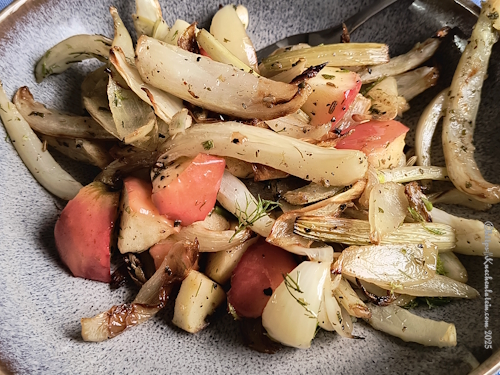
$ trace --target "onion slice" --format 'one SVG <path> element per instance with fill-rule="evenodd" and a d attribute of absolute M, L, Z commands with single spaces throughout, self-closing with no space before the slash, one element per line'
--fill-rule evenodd
<path fill-rule="evenodd" d="M 201 48 L 214 60 L 219 62 L 231 65 L 246 72 L 259 76 L 252 68 L 243 62 L 226 48 L 226 45 L 223 44 L 218 40 L 210 33 L 205 29 L 201 29 L 197 35 L 196 39 Z"/>
<path fill-rule="evenodd" d="M 331 197 L 338 193 L 341 190 L 345 187 L 332 186 L 326 187 L 313 183 L 309 184 L 305 186 L 294 190 L 290 190 L 283 194 L 283 198 L 289 203 L 295 205 L 304 205 L 317 202 Z"/>
<path fill-rule="evenodd" d="M 401 183 L 428 179 L 432 180 L 449 181 L 449 178 L 447 169 L 443 167 L 427 166 L 412 166 L 410 167 L 399 167 L 391 169 L 385 169 L 377 171 L 378 178 L 381 183 L 385 183 L 391 181 Z"/>
<path fill-rule="evenodd" d="M 139 98 L 132 90 L 122 88 L 110 75 L 107 89 L 108 99 L 115 126 L 114 133 L 126 144 L 131 144 L 138 148 L 146 150 L 155 150 L 158 144 L 158 127 L 155 114 L 150 106 Z"/>
<path fill-rule="evenodd" d="M 258 72 L 256 52 L 252 42 L 248 36 L 245 29 L 246 29 L 239 16 L 236 8 L 233 4 L 229 4 L 217 10 L 219 11 L 213 16 L 210 28 L 210 32 L 221 44 L 223 43 L 232 54 L 249 67 Z M 247 14 L 247 24 L 248 22 L 248 12 Z"/>
<path fill-rule="evenodd" d="M 225 122 L 213 124 L 199 124 L 188 129 L 182 134 L 178 134 L 174 140 L 168 140 L 165 144 L 166 153 L 159 160 L 165 163 L 175 160 L 183 156 L 193 157 L 200 153 L 206 153 L 221 156 L 229 156 L 249 162 L 263 164 L 301 178 L 324 185 L 346 186 L 358 181 L 364 177 L 367 169 L 367 159 L 363 152 L 352 150 L 340 150 L 323 148 L 292 138 L 280 135 L 270 130 L 234 122 Z M 208 140 L 211 147 L 206 147 Z"/>
<path fill-rule="evenodd" d="M 192 241 L 197 240 L 199 243 L 199 252 L 212 252 L 227 251 L 242 244 L 250 238 L 252 234 L 250 229 L 247 228 L 236 233 L 234 230 L 213 230 L 206 228 L 202 222 L 196 222 L 186 227 L 183 227 L 179 233 L 173 235 L 166 240 L 176 242 L 183 240 Z"/>
<path fill-rule="evenodd" d="M 154 86 L 191 103 L 218 113 L 226 114 L 246 119 L 258 118 L 265 120 L 284 116 L 296 111 L 303 105 L 312 90 L 308 84 L 295 85 L 272 81 L 263 77 L 258 78 L 251 74 L 242 71 L 227 64 L 216 62 L 207 57 L 192 53 L 175 46 L 169 45 L 148 37 L 143 36 L 139 39 L 136 49 L 136 63 L 139 72 L 144 81 Z"/>
<path fill-rule="evenodd" d="M 331 124 L 327 123 L 319 126 L 310 125 L 310 118 L 306 113 L 301 110 L 299 110 L 292 114 L 274 119 L 265 121 L 265 125 L 274 131 L 280 134 L 299 139 L 308 140 L 306 139 L 319 140 L 327 136 L 331 129 Z"/>
<path fill-rule="evenodd" d="M 481 96 L 481 90 L 487 73 L 488 63 L 493 45 L 498 39 L 498 34 L 492 25 L 497 21 L 490 19 L 492 3 L 487 1 L 482 8 L 480 15 L 467 45 L 461 57 L 451 84 L 448 102 L 448 107 L 445 113 L 443 124 L 442 143 L 446 164 L 450 178 L 456 188 L 482 201 L 493 204 L 500 202 L 500 185 L 489 183 L 483 177 L 474 158 L 473 134 Z"/>
<path fill-rule="evenodd" d="M 69 200 L 74 198 L 82 187 L 82 185 L 66 172 L 61 167 L 52 157 L 48 151 L 43 151 L 43 147 L 42 143 L 19 112 L 14 104 L 9 101 L 0 81 L 0 116 L 9 137 L 16 150 L 26 166 L 35 178 L 43 187 L 56 196 L 62 199 Z"/>
<path fill-rule="evenodd" d="M 369 304 L 369 308 L 372 314 L 371 318 L 366 321 L 376 329 L 402 339 L 403 341 L 420 343 L 421 345 L 442 347 L 456 346 L 457 341 L 455 324 L 423 318 L 413 314 L 406 309 L 392 305 L 381 307 L 373 304 Z"/>
<path fill-rule="evenodd" d="M 43 79 L 52 74 L 62 73 L 74 64 L 90 58 L 96 58 L 104 62 L 108 61 L 109 54 L 109 50 L 112 44 L 110 39 L 102 35 L 92 35 L 82 34 L 80 35 L 75 35 L 66 39 L 49 49 L 37 63 L 35 69 L 35 74 L 36 80 L 39 84 Z"/>
<path fill-rule="evenodd" d="M 323 297 L 324 283 L 328 280 L 331 263 L 304 261 L 288 274 L 284 275 L 285 279 L 276 289 L 267 303 L 262 314 L 262 324 L 271 338 L 285 345 L 304 349 L 309 347 L 314 336 L 318 322 L 318 314 Z"/>
<path fill-rule="evenodd" d="M 115 139 L 115 137 L 103 128 L 91 117 L 71 115 L 47 108 L 42 104 L 35 101 L 29 89 L 25 86 L 20 88 L 16 93 L 13 100 L 19 112 L 34 131 L 54 137 L 61 137 L 91 139 Z"/>

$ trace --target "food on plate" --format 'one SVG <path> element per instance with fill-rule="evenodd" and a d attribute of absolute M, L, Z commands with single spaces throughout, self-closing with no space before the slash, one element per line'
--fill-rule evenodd
<path fill-rule="evenodd" d="M 35 100 L 27 87 L 20 87 L 11 103 L 0 89 L 0 117 L 21 158 L 40 184 L 57 197 L 68 200 L 53 230 L 59 256 L 74 276 L 109 283 L 125 273 L 141 289 L 134 300 L 81 320 L 84 341 L 104 341 L 148 320 L 169 303 L 174 304 L 173 324 L 193 334 L 206 327 L 213 312 L 226 309 L 234 318 L 255 328 L 262 343 L 273 339 L 271 351 L 279 344 L 308 349 L 319 328 L 350 338 L 355 337 L 355 319 L 362 319 L 374 328 L 405 340 L 440 347 L 457 345 L 455 324 L 424 319 L 410 309 L 422 297 L 427 301 L 478 297 L 478 292 L 467 284 L 468 273 L 455 254 L 481 255 L 486 234 L 482 222 L 453 216 L 432 205 L 450 202 L 485 211 L 500 200 L 497 186 L 485 181 L 475 165 L 472 135 L 491 48 L 497 39 L 499 0 L 486 1 L 448 91 L 443 91 L 425 109 L 418 124 L 414 156 L 406 150 L 407 127 L 402 116 L 416 96 L 435 84 L 440 74 L 437 66 L 423 66 L 433 55 L 449 31 L 445 28 L 404 55 L 390 58 L 387 44 L 347 42 L 312 47 L 304 44 L 280 49 L 258 63 L 255 49 L 246 31 L 250 20 L 245 6 L 223 6 L 214 16 L 209 30 L 179 19 L 169 28 L 156 0 L 137 0 L 133 20 L 138 39 L 135 45 L 116 8 L 110 7 L 115 33 L 113 39 L 94 35 L 75 35 L 52 47 L 38 62 L 35 70 L 37 82 L 63 71 L 77 60 L 96 58 L 105 64 L 87 75 L 82 85 L 83 104 L 90 116 L 75 116 L 50 109 Z M 102 168 L 93 182 L 83 187 L 57 164 L 46 149 L 47 145 L 79 161 Z M 446 168 L 431 165 L 430 145 L 439 118 L 444 117 L 443 142 Z M 500 256 L 500 235 L 493 226 L 488 233 L 492 256 Z M 434 179 L 446 182 L 452 189 L 428 192 Z M 123 260 L 115 268 L 111 255 Z"/>

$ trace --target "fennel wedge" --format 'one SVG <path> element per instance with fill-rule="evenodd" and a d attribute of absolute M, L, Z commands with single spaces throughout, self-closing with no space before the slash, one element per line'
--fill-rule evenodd
<path fill-rule="evenodd" d="M 450 178 L 457 189 L 487 203 L 500 203 L 500 185 L 489 183 L 483 177 L 474 158 L 474 152 L 475 148 L 472 142 L 481 96 L 481 91 L 487 72 L 489 60 L 493 45 L 498 41 L 498 32 L 494 28 L 495 18 L 490 16 L 496 8 L 500 10 L 500 1 L 496 0 L 484 3 L 479 17 L 470 39 L 461 57 L 451 84 L 448 101 L 448 107 L 445 113 L 443 124 L 442 143 L 446 164 Z"/>
<path fill-rule="evenodd" d="M 389 61 L 388 46 L 384 44 L 368 43 L 342 43 L 336 44 L 321 45 L 314 47 L 286 51 L 272 55 L 264 59 L 259 66 L 262 75 L 268 75 L 292 68 L 294 64 L 302 58 L 306 59 L 308 64 L 311 66 L 319 65 L 325 63 L 331 66 L 342 67 L 373 65 L 386 63 Z"/>
<path fill-rule="evenodd" d="M 136 65 L 141 76 L 145 82 L 191 103 L 218 113 L 230 115 L 245 119 L 257 118 L 265 120 L 281 117 L 297 111 L 305 102 L 311 91 L 310 85 L 305 84 L 295 85 L 272 81 L 263 77 L 258 78 L 251 74 L 240 70 L 230 65 L 214 61 L 204 56 L 198 55 L 148 37 L 142 36 L 138 41 L 136 49 Z"/>
<path fill-rule="evenodd" d="M 42 104 L 35 101 L 31 93 L 27 87 L 21 87 L 16 93 L 13 100 L 18 110 L 23 117 L 29 124 L 32 129 L 40 133 L 51 136 L 58 137 L 111 140 L 116 138 L 91 117 L 71 115 L 47 108 Z"/>
<path fill-rule="evenodd" d="M 43 147 L 42 143 L 19 112 L 14 104 L 9 101 L 0 81 L 0 117 L 11 141 L 22 160 L 26 166 L 35 178 L 43 187 L 56 196 L 62 199 L 69 200 L 74 198 L 82 187 L 82 185 L 66 172 L 61 167 L 53 158 L 48 151 L 43 151 Z"/>
<path fill-rule="evenodd" d="M 294 228 L 294 232 L 306 238 L 331 243 L 342 243 L 348 245 L 367 245 L 371 244 L 370 237 L 370 225 L 368 221 L 353 219 L 319 216 L 308 216 L 304 215 L 297 218 Z M 397 229 L 383 237 L 380 242 L 381 245 L 398 244 L 398 243 L 415 244 L 422 243 L 425 239 L 436 245 L 441 252 L 450 251 L 455 248 L 455 233 L 453 229 L 450 225 L 434 223 L 426 223 L 425 226 L 419 223 L 403 223 Z"/>
<path fill-rule="evenodd" d="M 39 83 L 49 75 L 61 73 L 68 69 L 73 64 L 78 63 L 86 59 L 95 58 L 105 62 L 109 59 L 109 50 L 112 44 L 112 40 L 102 35 L 87 35 L 83 34 L 70 37 L 62 41 L 48 50 L 38 62 L 35 68 L 36 81 Z"/>
<path fill-rule="evenodd" d="M 351 150 L 340 150 L 323 148 L 289 137 L 284 137 L 270 130 L 234 122 L 225 122 L 213 124 L 199 124 L 190 128 L 164 144 L 165 154 L 160 157 L 159 162 L 166 164 L 183 156 L 193 157 L 200 153 L 206 153 L 219 156 L 227 156 L 253 163 L 263 164 L 309 181 L 315 182 L 327 186 L 347 186 L 363 178 L 367 169 L 367 162 L 365 154 L 359 151 Z M 204 147 L 205 141 L 210 141 L 210 147 Z"/>

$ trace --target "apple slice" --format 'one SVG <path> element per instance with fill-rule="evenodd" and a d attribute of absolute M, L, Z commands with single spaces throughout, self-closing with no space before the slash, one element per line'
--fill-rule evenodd
<path fill-rule="evenodd" d="M 119 192 L 110 192 L 105 185 L 99 182 L 94 182 L 81 189 L 74 199 L 69 202 L 63 210 L 55 226 L 54 232 L 56 247 L 63 262 L 70 270 L 74 276 L 105 282 L 110 282 L 110 248 L 114 226 L 117 219 L 119 200 Z"/>
<path fill-rule="evenodd" d="M 310 124 L 317 126 L 331 122 L 333 127 L 342 118 L 356 97 L 361 87 L 361 80 L 358 74 L 354 72 L 338 68 L 330 67 L 325 67 L 313 78 L 307 81 L 313 90 L 306 102 L 301 109 L 310 116 L 311 120 Z"/>
<path fill-rule="evenodd" d="M 144 251 L 172 234 L 177 232 L 181 229 L 174 227 L 174 222 L 159 213 L 151 198 L 152 194 L 152 186 L 150 182 L 134 177 L 127 177 L 124 181 L 124 188 L 120 208 L 122 212 L 120 226 L 120 230 L 118 240 L 118 248 L 121 253 Z"/>
<path fill-rule="evenodd" d="M 182 226 L 187 226 L 196 221 L 204 220 L 208 214 L 214 207 L 224 171 L 225 167 L 225 160 L 215 156 L 200 153 L 191 161 L 182 158 L 177 162 L 159 170 L 153 180 L 153 192 L 152 199 L 160 214 L 167 215 L 170 219 L 180 221 Z"/>
<path fill-rule="evenodd" d="M 244 253 L 233 272 L 231 279 L 231 288 L 228 293 L 228 302 L 232 305 L 238 316 L 252 318 L 256 318 L 262 315 L 263 310 L 275 289 L 280 285 L 283 280 L 283 275 L 288 273 L 296 267 L 297 265 L 293 254 L 278 247 L 272 245 L 261 239 Z"/>
<path fill-rule="evenodd" d="M 383 169 L 395 167 L 403 154 L 403 150 L 405 143 L 405 138 L 406 134 L 410 129 L 399 122 L 394 120 L 388 121 L 371 121 L 351 127 L 345 130 L 345 135 L 341 137 L 334 147 L 338 149 L 346 149 L 359 150 L 363 152 L 368 156 L 368 160 L 371 165 L 377 169 Z"/>

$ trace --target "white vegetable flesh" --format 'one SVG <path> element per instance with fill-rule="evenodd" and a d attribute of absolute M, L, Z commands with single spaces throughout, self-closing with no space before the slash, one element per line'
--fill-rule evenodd
<path fill-rule="evenodd" d="M 333 294 L 342 307 L 344 307 L 349 314 L 350 315 L 359 318 L 368 318 L 372 315 L 369 310 L 365 304 L 358 296 L 349 283 L 345 278 L 341 277 L 339 285 L 333 290 Z"/>
<path fill-rule="evenodd" d="M 169 45 L 148 37 L 142 36 L 137 43 L 136 52 L 136 65 L 141 76 L 145 82 L 191 103 L 218 113 L 226 114 L 246 119 L 258 118 L 264 120 L 285 116 L 298 110 L 306 100 L 311 91 L 310 85 L 295 85 L 277 82 L 242 71 L 230 65 L 214 61 L 207 57 L 192 53 L 175 46 Z"/>
<path fill-rule="evenodd" d="M 266 76 L 275 73 L 291 68 L 299 59 L 303 58 L 307 60 L 308 65 L 316 66 L 327 62 L 329 66 L 340 67 L 346 67 L 372 65 L 386 63 L 389 61 L 388 46 L 384 44 L 368 43 L 341 43 L 337 44 L 322 45 L 314 47 L 298 49 L 293 49 L 277 53 L 265 58 L 259 66 L 261 73 Z"/>
<path fill-rule="evenodd" d="M 468 282 L 468 275 L 467 271 L 463 265 L 457 257 L 453 252 L 443 253 L 439 254 L 439 258 L 441 262 L 446 276 L 454 280 L 464 283 Z"/>
<path fill-rule="evenodd" d="M 158 128 L 155 114 L 151 107 L 137 96 L 132 90 L 122 88 L 110 75 L 107 90 L 109 104 L 115 125 L 115 132 L 122 141 L 126 144 L 131 144 L 139 148 L 147 150 L 155 150 L 158 143 Z"/>
<path fill-rule="evenodd" d="M 114 48 L 110 50 L 110 61 L 134 93 L 149 105 L 152 105 L 157 116 L 167 123 L 167 124 L 171 122 L 173 116 L 183 108 L 182 100 L 152 86 L 143 82 L 136 68 L 127 63 L 124 53 L 118 48 Z"/>
<path fill-rule="evenodd" d="M 400 184 L 392 182 L 388 182 L 383 184 L 378 184 L 374 186 L 370 194 L 369 209 L 370 239 L 372 243 L 379 244 L 385 236 L 392 233 L 398 229 L 403 222 L 408 212 L 408 201 L 405 195 L 405 188 Z"/>
<path fill-rule="evenodd" d="M 27 87 L 21 87 L 16 93 L 13 100 L 20 114 L 29 124 L 32 129 L 40 133 L 56 137 L 64 137 L 90 139 L 103 139 L 107 140 L 116 138 L 106 130 L 91 117 L 79 116 L 63 113 L 56 110 L 47 108 L 42 104 L 35 101 L 31 93 Z"/>
<path fill-rule="evenodd" d="M 374 82 L 381 78 L 389 76 L 397 75 L 416 68 L 430 58 L 437 50 L 441 42 L 441 40 L 437 37 L 432 37 L 421 43 L 416 44 L 408 53 L 392 58 L 385 64 L 370 67 L 359 74 L 363 83 L 367 83 Z"/>
<path fill-rule="evenodd" d="M 250 239 L 239 245 L 235 246 L 228 250 L 211 253 L 207 254 L 207 261 L 204 272 L 207 276 L 221 285 L 227 283 L 230 279 L 232 273 L 243 255 L 248 248 L 257 242 L 258 237 Z"/>
<path fill-rule="evenodd" d="M 493 27 L 494 20 L 489 17 L 496 1 L 485 2 L 470 39 L 462 55 L 454 75 L 450 89 L 447 108 L 443 122 L 442 144 L 447 168 L 450 178 L 456 188 L 482 201 L 489 203 L 500 203 L 500 185 L 489 183 L 483 177 L 474 158 L 475 147 L 472 143 L 475 124 L 480 102 L 482 86 L 487 74 L 488 64 L 492 48 L 498 39 L 498 33 Z"/>
<path fill-rule="evenodd" d="M 69 200 L 74 198 L 82 187 L 82 185 L 66 172 L 61 167 L 52 157 L 48 151 L 43 151 L 43 147 L 42 143 L 19 112 L 14 104 L 9 101 L 1 83 L 0 84 L 0 116 L 11 142 L 26 166 L 38 182 L 51 193 L 62 199 Z"/>
<path fill-rule="evenodd" d="M 290 137 L 307 140 L 308 139 L 319 140 L 327 136 L 331 129 L 331 124 L 329 123 L 318 126 L 310 125 L 310 119 L 305 112 L 299 110 L 296 112 L 285 116 L 270 120 L 266 120 L 265 123 L 269 128 L 281 135 L 285 135 Z"/>
<path fill-rule="evenodd" d="M 372 104 L 370 109 L 373 119 L 383 121 L 393 120 L 398 114 L 399 104 L 397 82 L 394 77 L 386 77 L 367 92 L 365 96 L 371 100 Z"/>
<path fill-rule="evenodd" d="M 177 19 L 172 27 L 169 31 L 167 35 L 163 40 L 164 42 L 172 45 L 177 46 L 177 44 L 179 39 L 187 29 L 190 25 L 189 23 L 181 19 Z"/>
<path fill-rule="evenodd" d="M 457 189 L 452 189 L 447 191 L 434 193 L 428 195 L 428 200 L 433 204 L 448 204 L 459 205 L 473 209 L 479 211 L 485 211 L 489 210 L 492 206 L 491 204 L 480 201 L 469 195 Z"/>
<path fill-rule="evenodd" d="M 417 297 L 442 297 L 465 298 L 470 299 L 479 297 L 478 291 L 464 283 L 460 282 L 448 277 L 440 275 L 435 275 L 434 277 L 419 284 L 407 285 L 401 285 L 394 289 L 394 292 Z"/>
<path fill-rule="evenodd" d="M 226 43 L 223 44 L 217 40 L 214 36 L 204 29 L 201 29 L 196 38 L 200 46 L 212 59 L 216 61 L 234 66 L 236 68 L 241 69 L 249 73 L 253 73 L 258 76 L 254 69 L 244 63 L 230 51 L 226 47 Z"/>
<path fill-rule="evenodd" d="M 391 169 L 382 169 L 377 172 L 379 181 L 383 183 L 391 181 L 401 183 L 428 179 L 444 181 L 449 181 L 449 178 L 447 169 L 443 167 L 427 166 L 413 166 L 409 167 L 399 167 Z"/>
<path fill-rule="evenodd" d="M 439 70 L 435 67 L 429 67 L 426 66 L 395 76 L 394 77 L 397 83 L 397 89 L 398 95 L 403 97 L 407 101 L 409 101 L 418 95 L 436 84 L 439 77 Z"/>
<path fill-rule="evenodd" d="M 172 323 L 184 330 L 191 333 L 195 333 L 201 330 L 207 326 L 206 318 L 213 313 L 218 306 L 225 300 L 226 296 L 222 287 L 202 273 L 195 270 L 191 270 L 188 275 L 182 282 L 180 289 L 175 301 L 174 314 Z"/>
<path fill-rule="evenodd" d="M 323 298 L 318 317 L 318 325 L 322 328 L 329 331 L 336 331 L 341 336 L 347 338 L 352 338 L 352 321 L 351 317 L 343 307 L 341 307 L 334 295 L 332 291 L 336 289 L 336 282 L 329 277 L 328 277 L 324 284 Z M 341 279 L 341 275 L 337 275 L 335 279 L 339 280 Z"/>
<path fill-rule="evenodd" d="M 317 244 L 317 246 L 312 246 L 314 242 L 294 233 L 294 226 L 295 220 L 299 213 L 295 212 L 288 212 L 277 218 L 269 235 L 266 240 L 267 242 L 284 249 L 294 254 L 306 256 L 311 260 L 333 262 L 333 247 L 322 244 Z"/>
<path fill-rule="evenodd" d="M 162 14 L 160 5 L 157 0 L 135 0 L 136 8 L 136 13 L 132 15 L 133 20 L 137 35 L 139 36 L 145 34 L 150 36 L 153 34 L 154 26 L 157 20 L 158 19 L 162 19 Z"/>
<path fill-rule="evenodd" d="M 433 136 L 438 123 L 443 114 L 445 107 L 447 94 L 450 89 L 445 89 L 438 94 L 427 106 L 422 113 L 418 122 L 415 137 L 415 155 L 417 156 L 417 160 L 416 164 L 422 166 L 431 166 L 431 145 Z"/>
<path fill-rule="evenodd" d="M 340 218 L 325 216 L 313 216 L 305 215 L 298 217 L 294 226 L 294 232 L 304 237 L 318 241 L 323 241 L 329 243 L 340 243 L 350 245 L 367 245 L 371 244 L 370 235 L 370 224 L 361 211 L 361 219 Z M 425 226 L 419 223 L 403 223 L 401 226 L 381 239 L 380 245 L 411 244 L 419 244 L 426 240 L 430 241 L 437 246 L 439 252 L 445 252 L 454 250 L 456 241 L 453 227 L 445 224 L 431 223 L 426 223 Z M 352 209 L 349 213 L 353 213 Z"/>
<path fill-rule="evenodd" d="M 132 39 L 129 33 L 120 17 L 116 8 L 112 6 L 110 8 L 110 13 L 112 16 L 114 24 L 114 38 L 112 43 L 112 47 L 119 47 L 124 53 L 129 63 L 133 63 L 135 54 L 133 43 Z"/>
<path fill-rule="evenodd" d="M 428 242 L 421 245 L 413 245 L 409 244 L 374 246 L 352 246 L 344 250 L 336 261 L 334 271 L 344 275 L 358 278 L 372 283 L 382 288 L 390 290 L 395 290 L 403 286 L 418 284 L 433 278 L 435 275 L 435 268 L 437 257 L 437 248 Z"/>
<path fill-rule="evenodd" d="M 271 338 L 285 345 L 304 349 L 309 347 L 314 336 L 318 322 L 318 314 L 323 297 L 324 283 L 329 279 L 330 263 L 326 262 L 321 263 L 308 261 L 304 261 L 288 274 L 282 283 L 278 286 L 265 306 L 262 316 L 262 324 Z"/>
<path fill-rule="evenodd" d="M 108 151 L 109 147 L 106 147 L 105 143 L 97 141 L 93 141 L 84 139 L 64 138 L 58 138 L 45 135 L 40 135 L 40 140 L 59 152 L 72 159 L 81 162 L 93 165 L 103 169 L 113 161 L 113 159 Z"/>
<path fill-rule="evenodd" d="M 484 244 L 487 240 L 489 252 L 495 257 L 500 257 L 500 235 L 497 229 L 493 227 L 492 223 L 488 222 L 486 224 L 478 220 L 462 218 L 447 213 L 436 208 L 432 208 L 431 214 L 433 222 L 447 224 L 454 228 L 456 233 L 456 246 L 454 252 L 466 255 L 470 255 L 483 256 L 486 250 Z"/>
<path fill-rule="evenodd" d="M 226 170 L 223 176 L 217 197 L 217 201 L 227 210 L 237 217 L 242 214 L 242 211 L 249 215 L 257 210 L 258 203 L 257 199 L 253 196 L 244 184 L 236 177 Z M 254 221 L 250 227 L 251 230 L 264 237 L 267 237 L 271 232 L 272 227 L 275 221 L 267 213 L 258 219 Z"/>
<path fill-rule="evenodd" d="M 212 19 L 212 22 L 210 28 L 210 33 L 233 54 L 242 62 L 258 72 L 256 51 L 252 43 L 245 30 L 246 28 L 239 16 L 237 9 L 231 4 L 229 4 L 219 9 Z M 246 20 L 248 26 L 248 12 L 247 14 Z"/>
<path fill-rule="evenodd" d="M 323 148 L 292 138 L 280 135 L 270 130 L 229 121 L 224 123 L 208 124 L 200 124 L 191 128 L 180 134 L 173 140 L 168 140 L 164 145 L 166 152 L 159 160 L 163 162 L 169 162 L 183 156 L 193 157 L 200 153 L 206 153 L 221 156 L 229 156 L 249 162 L 263 164 L 301 178 L 324 185 L 345 186 L 352 184 L 363 178 L 366 172 L 367 166 L 366 156 L 363 152 L 352 150 L 340 150 Z M 213 147 L 207 150 L 203 145 L 209 139 Z M 214 128 L 218 129 L 215 133 Z"/>
<path fill-rule="evenodd" d="M 372 313 L 371 318 L 367 320 L 370 325 L 376 329 L 400 338 L 404 341 L 411 342 L 416 342 L 428 346 L 446 347 L 451 346 L 456 346 L 457 342 L 456 329 L 454 324 L 441 321 L 435 321 L 417 316 L 406 309 L 392 305 L 382 307 L 370 304 L 369 308 Z"/>

